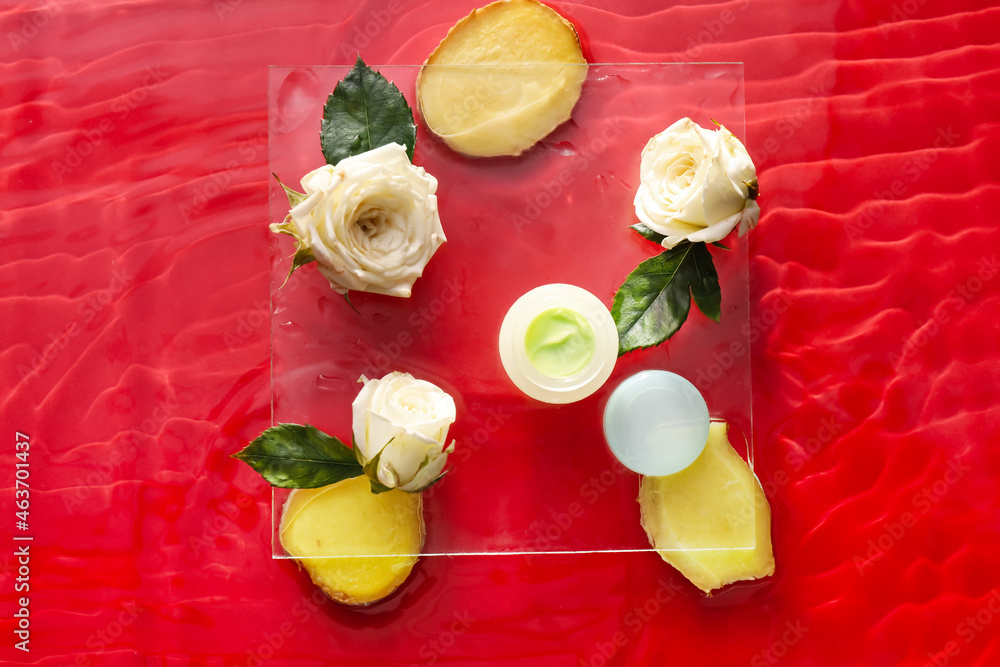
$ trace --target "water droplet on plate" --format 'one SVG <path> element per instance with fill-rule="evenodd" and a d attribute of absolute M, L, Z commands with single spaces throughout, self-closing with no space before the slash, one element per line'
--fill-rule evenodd
<path fill-rule="evenodd" d="M 298 68 L 290 72 L 280 86 L 276 98 L 277 114 L 273 121 L 275 133 L 286 133 L 297 128 L 311 114 L 315 113 L 317 99 L 322 99 L 320 88 L 320 80 L 311 70 Z"/>
<path fill-rule="evenodd" d="M 318 374 L 316 381 L 316 387 L 321 390 L 328 391 L 338 391 L 342 389 L 344 381 L 342 378 L 323 374 Z"/>

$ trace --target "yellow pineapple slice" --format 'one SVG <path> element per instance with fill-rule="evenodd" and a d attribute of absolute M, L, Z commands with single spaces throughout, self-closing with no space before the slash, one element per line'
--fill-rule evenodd
<path fill-rule="evenodd" d="M 570 117 L 587 74 L 587 66 L 575 28 L 552 9 L 534 0 L 500 0 L 472 12 L 453 27 L 420 69 L 416 85 L 418 107 L 428 128 L 457 152 L 476 157 L 518 155 L 529 148 Z"/>
<path fill-rule="evenodd" d="M 643 477 L 639 495 L 641 523 L 654 547 L 663 559 L 675 567 L 698 588 L 707 593 L 733 582 L 756 579 L 773 574 L 775 568 L 770 533 L 770 508 L 759 482 L 747 465 L 729 443 L 726 423 L 712 422 L 705 449 L 696 461 L 680 472 L 662 477 Z"/>
<path fill-rule="evenodd" d="M 425 537 L 421 495 L 394 490 L 377 495 L 371 493 L 368 478 L 361 476 L 316 489 L 293 490 L 285 505 L 279 534 L 282 546 L 309 574 L 313 582 L 335 601 L 351 605 L 364 605 L 380 600 L 395 591 L 406 579 L 417 561 Z"/>

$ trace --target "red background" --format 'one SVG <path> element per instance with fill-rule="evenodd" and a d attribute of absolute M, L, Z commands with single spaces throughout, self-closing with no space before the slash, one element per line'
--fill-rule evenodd
<path fill-rule="evenodd" d="M 247 468 L 227 457 L 270 423 L 267 230 L 267 65 L 349 63 L 360 49 L 369 63 L 418 64 L 473 2 L 255 3 L 247 0 L 99 3 L 69 1 L 7 6 L 0 14 L 1 257 L 0 272 L 2 506 L 0 656 L 5 661 L 90 665 L 418 664 L 621 665 L 1000 665 L 1000 535 L 997 385 L 1000 338 L 997 209 L 1000 10 L 985 2 L 735 2 L 664 8 L 658 3 L 552 3 L 578 26 L 590 61 L 744 61 L 746 82 L 746 143 L 759 168 L 764 216 L 751 238 L 752 305 L 761 317 L 788 308 L 753 344 L 756 469 L 771 499 L 777 575 L 705 599 L 654 554 L 425 558 L 398 596 L 360 613 L 315 600 L 310 582 L 291 564 L 269 558 L 270 494 Z M 15 430 L 31 435 L 31 654 L 14 650 L 17 561 L 12 540 Z"/>

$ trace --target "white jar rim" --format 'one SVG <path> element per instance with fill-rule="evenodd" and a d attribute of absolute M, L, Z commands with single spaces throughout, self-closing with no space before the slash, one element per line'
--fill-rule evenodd
<path fill-rule="evenodd" d="M 616 363 L 619 346 L 617 328 L 609 310 L 595 295 L 578 286 L 561 283 L 554 283 L 535 288 L 521 296 L 510 308 L 502 323 L 499 338 L 499 352 L 504 369 L 513 383 L 526 395 L 546 403 L 563 404 L 578 401 L 592 394 L 607 381 Z M 552 308 L 566 308 L 580 314 L 592 328 L 594 336 L 594 350 L 589 362 L 578 372 L 570 376 L 558 378 L 546 375 L 537 370 L 528 358 L 525 348 L 525 338 L 528 326 L 539 315 Z"/>

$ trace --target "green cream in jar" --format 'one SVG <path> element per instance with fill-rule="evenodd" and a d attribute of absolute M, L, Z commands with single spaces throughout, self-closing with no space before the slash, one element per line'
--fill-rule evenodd
<path fill-rule="evenodd" d="M 615 365 L 619 344 L 616 324 L 606 305 L 591 293 L 577 286 L 563 283 L 553 283 L 534 288 L 521 296 L 510 307 L 501 324 L 498 339 L 498 351 L 503 368 L 514 385 L 529 397 L 549 404 L 564 404 L 576 402 L 591 395 L 608 380 Z"/>
<path fill-rule="evenodd" d="M 541 374 L 554 378 L 564 378 L 572 376 L 583 370 L 590 362 L 593 357 L 595 348 L 595 335 L 592 327 L 585 317 L 574 310 L 564 307 L 554 307 L 543 311 L 532 319 L 525 330 L 524 341 L 525 353 L 530 364 Z"/>

